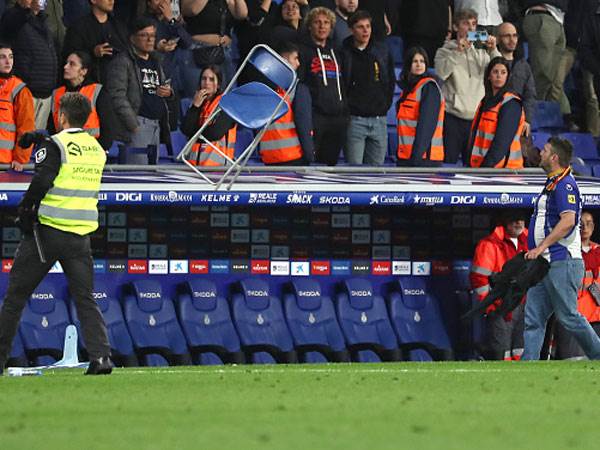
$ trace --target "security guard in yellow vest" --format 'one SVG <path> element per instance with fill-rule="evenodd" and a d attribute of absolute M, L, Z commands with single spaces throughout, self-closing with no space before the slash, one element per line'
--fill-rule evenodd
<path fill-rule="evenodd" d="M 70 292 L 74 299 L 90 361 L 86 374 L 111 374 L 110 347 L 102 315 L 92 295 L 93 285 L 93 263 L 89 235 L 98 228 L 97 200 L 106 155 L 99 143 L 81 128 L 86 122 L 91 111 L 90 101 L 79 93 L 67 93 L 60 100 L 59 120 L 62 131 L 48 139 L 43 140 L 35 155 L 35 174 L 18 207 L 18 223 L 24 235 L 15 255 L 4 302 L 0 315 L 0 374 L 6 362 L 26 302 L 56 261 L 60 262 L 68 281 Z M 31 135 L 24 135 L 31 140 Z"/>

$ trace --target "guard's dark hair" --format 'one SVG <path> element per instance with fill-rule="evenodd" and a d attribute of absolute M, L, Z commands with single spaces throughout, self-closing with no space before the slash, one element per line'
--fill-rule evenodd
<path fill-rule="evenodd" d="M 501 90 L 502 93 L 507 90 L 508 82 L 510 75 L 511 71 L 510 64 L 505 58 L 501 57 L 494 57 L 490 62 L 486 68 L 484 76 L 484 80 L 485 94 L 486 98 L 492 97 L 493 93 L 491 83 L 489 80 L 489 77 L 494 67 L 498 65 L 502 65 L 506 68 L 507 72 L 507 80 L 504 86 Z"/>
<path fill-rule="evenodd" d="M 299 47 L 295 44 L 293 42 L 287 41 L 282 41 L 277 44 L 274 49 L 280 55 L 289 54 L 295 52 L 299 53 Z"/>
<path fill-rule="evenodd" d="M 368 11 L 362 10 L 357 10 L 349 17 L 347 23 L 349 28 L 352 28 L 358 21 L 365 20 L 369 20 L 370 23 L 372 23 L 372 17 Z"/>
<path fill-rule="evenodd" d="M 1 41 L 0 42 L 0 49 L 11 49 L 12 51 L 12 45 L 7 42 Z"/>
<path fill-rule="evenodd" d="M 65 115 L 68 122 L 71 127 L 82 128 L 86 122 L 92 110 L 90 101 L 83 95 L 78 92 L 67 92 L 61 97 L 59 105 L 59 111 Z"/>
<path fill-rule="evenodd" d="M 557 136 L 551 136 L 548 141 L 552 148 L 552 152 L 558 156 L 560 166 L 564 168 L 568 167 L 572 158 L 573 152 L 573 146 L 571 142 L 567 139 L 563 139 Z"/>

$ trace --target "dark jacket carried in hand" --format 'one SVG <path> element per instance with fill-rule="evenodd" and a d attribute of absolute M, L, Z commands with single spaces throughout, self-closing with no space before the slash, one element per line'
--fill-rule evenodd
<path fill-rule="evenodd" d="M 14 62 L 13 73 L 24 81 L 35 98 L 46 98 L 50 96 L 57 83 L 58 65 L 56 52 L 52 38 L 46 22 L 47 18 L 45 11 L 40 11 L 36 16 L 29 10 L 16 5 L 5 12 L 0 23 L 0 28 L 3 38 L 13 42 Z"/>
<path fill-rule="evenodd" d="M 547 274 L 550 267 L 549 262 L 541 256 L 534 260 L 528 260 L 524 258 L 525 253 L 521 252 L 507 262 L 503 267 L 502 271 L 490 277 L 490 284 L 492 288 L 485 299 L 462 317 L 462 320 L 468 320 L 485 311 L 487 307 L 494 303 L 497 299 L 503 299 L 502 303 L 490 314 L 495 314 L 503 316 L 515 309 L 521 302 L 528 289 L 540 282 Z"/>
<path fill-rule="evenodd" d="M 342 78 L 344 82 L 348 105 L 351 115 L 365 117 L 385 116 L 392 103 L 395 79 L 393 60 L 388 48 L 384 42 L 371 40 L 363 51 L 355 47 L 353 35 L 343 41 L 342 56 Z"/>

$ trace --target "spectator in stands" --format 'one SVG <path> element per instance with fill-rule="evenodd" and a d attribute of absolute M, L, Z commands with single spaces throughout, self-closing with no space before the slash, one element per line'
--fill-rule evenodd
<path fill-rule="evenodd" d="M 583 211 L 581 215 L 580 228 L 581 237 L 582 253 L 585 269 L 582 285 L 578 294 L 578 310 L 588 321 L 596 333 L 600 336 L 600 245 L 590 240 L 595 230 L 594 216 L 588 211 Z M 585 357 L 585 354 L 574 338 L 557 322 L 555 333 L 556 347 L 556 359 L 580 359 Z"/>
<path fill-rule="evenodd" d="M 59 128 L 59 110 L 60 100 L 66 92 L 78 92 L 85 96 L 90 102 L 91 108 L 91 113 L 83 127 L 89 134 L 96 138 L 105 150 L 109 149 L 112 144 L 114 130 L 118 126 L 115 122 L 111 98 L 108 92 L 101 84 L 93 82 L 91 78 L 93 67 L 93 61 L 90 55 L 80 50 L 68 55 L 63 74 L 64 85 L 54 90 L 52 97 L 52 114 L 49 121 L 48 129 L 53 135 Z"/>
<path fill-rule="evenodd" d="M 453 18 L 453 28 L 456 33 L 456 39 L 448 41 L 437 52 L 435 58 L 435 69 L 437 74 L 444 82 L 442 89 L 446 103 L 446 112 L 444 128 L 444 140 L 445 162 L 455 164 L 461 155 L 464 166 L 469 164 L 468 148 L 471 124 L 477 107 L 478 100 L 484 96 L 484 72 L 491 59 L 501 55 L 496 48 L 496 38 L 492 36 L 482 45 L 468 40 L 468 32 L 477 30 L 477 14 L 471 10 L 457 11 Z"/>
<path fill-rule="evenodd" d="M 343 41 L 352 34 L 348 23 L 348 19 L 358 8 L 358 0 L 336 0 L 335 16 L 336 16 L 335 24 L 331 38 L 332 38 L 334 47 L 339 49 L 342 48 Z"/>
<path fill-rule="evenodd" d="M 341 62 L 336 55 L 329 37 L 335 22 L 335 14 L 327 8 L 318 7 L 311 10 L 307 17 L 307 26 L 309 33 L 303 40 L 300 47 L 301 66 L 299 72 L 300 79 L 308 85 L 311 93 L 313 112 L 315 155 L 316 162 L 331 165 L 336 165 L 345 140 L 348 121 L 347 108 L 343 86 Z"/>
<path fill-rule="evenodd" d="M 498 48 L 503 58 L 509 63 L 510 69 L 510 75 L 508 89 L 518 95 L 522 99 L 526 120 L 523 130 L 524 135 L 529 136 L 530 132 L 530 125 L 532 122 L 535 111 L 536 94 L 534 78 L 529 64 L 519 50 L 517 53 L 519 36 L 516 28 L 513 24 L 505 22 L 498 27 L 497 32 Z"/>
<path fill-rule="evenodd" d="M 346 161 L 351 164 L 382 165 L 387 153 L 387 112 L 392 102 L 395 81 L 394 66 L 391 54 L 384 42 L 373 40 L 371 32 L 371 16 L 367 11 L 357 10 L 348 20 L 352 35 L 345 39 L 342 52 L 343 79 L 345 84 L 350 112 L 350 121 L 348 126 L 345 150 Z"/>
<path fill-rule="evenodd" d="M 570 2 L 566 13 L 564 26 L 566 38 L 566 49 L 561 60 L 557 76 L 559 80 L 565 80 L 574 66 L 577 58 L 585 22 L 587 18 L 596 14 L 599 4 L 597 0 L 582 0 Z M 566 126 L 571 131 L 577 131 L 585 129 L 596 137 L 600 136 L 600 120 L 598 100 L 594 90 L 593 74 L 588 70 L 581 67 L 581 77 L 573 76 L 580 95 L 579 97 L 584 114 L 580 114 L 577 118 L 570 109 L 570 105 L 567 100 L 563 108 L 571 112 L 565 118 Z"/>
<path fill-rule="evenodd" d="M 0 110 L 0 164 L 8 164 L 16 171 L 23 171 L 23 165 L 29 161 L 32 147 L 23 148 L 17 143 L 22 135 L 35 129 L 34 120 L 33 99 L 31 93 L 22 80 L 12 74 L 13 64 L 13 52 L 11 46 L 0 42 L 0 101 L 3 106 Z"/>
<path fill-rule="evenodd" d="M 161 64 L 154 50 L 156 31 L 152 21 L 147 18 L 141 17 L 134 22 L 130 36 L 131 46 L 128 51 L 120 52 L 111 62 L 108 68 L 108 76 L 106 86 L 111 97 L 118 121 L 119 128 L 115 133 L 115 138 L 129 144 L 130 147 L 141 148 L 149 148 L 149 155 L 158 148 L 161 141 L 170 142 L 168 118 L 168 112 L 166 100 L 172 97 L 173 93 L 170 85 L 165 78 Z M 154 158 L 150 158 L 152 164 L 156 162 Z"/>
<path fill-rule="evenodd" d="M 213 119 L 211 124 L 203 131 L 203 135 L 211 142 L 213 146 L 198 142 L 194 144 L 188 161 L 193 165 L 208 166 L 226 166 L 234 156 L 234 150 L 236 141 L 237 127 L 234 121 L 225 114 L 221 113 Z M 199 88 L 194 95 L 192 104 L 186 114 L 182 126 L 182 131 L 190 139 L 206 121 L 216 108 L 222 96 L 223 75 L 220 67 L 215 65 L 204 68 L 201 73 Z M 217 147 L 219 151 L 212 147 Z"/>
<path fill-rule="evenodd" d="M 232 56 L 232 41 L 231 34 L 234 20 L 245 20 L 248 15 L 248 9 L 245 0 L 181 0 L 181 9 L 187 26 L 187 30 L 195 42 L 182 64 L 182 70 L 181 74 L 184 87 L 185 96 L 192 96 L 196 89 L 201 69 L 198 58 L 194 59 L 193 52 L 202 52 L 202 47 L 211 46 L 221 46 L 224 51 L 224 62 L 212 61 L 222 65 L 225 85 L 233 77 L 234 71 Z"/>
<path fill-rule="evenodd" d="M 500 56 L 491 61 L 485 73 L 485 96 L 480 103 L 472 124 L 470 140 L 471 148 L 470 167 L 488 167 L 518 169 L 523 168 L 524 163 L 521 148 L 520 138 L 522 134 L 525 121 L 525 117 L 521 99 L 508 89 L 508 81 L 510 74 L 510 64 Z"/>
<path fill-rule="evenodd" d="M 578 50 L 579 54 L 579 58 L 584 69 L 592 75 L 595 93 L 597 98 L 600 98 L 600 4 L 598 4 L 595 9 L 588 11 L 588 15 L 584 20 L 582 32 Z M 595 134 L 595 130 L 588 126 L 591 132 Z"/>
<path fill-rule="evenodd" d="M 105 85 L 107 81 L 107 70 L 110 63 L 116 56 L 122 53 L 127 53 L 129 47 L 127 38 L 128 34 L 124 24 L 113 16 L 114 0 L 89 0 L 91 4 L 91 12 L 73 23 L 67 30 L 63 51 L 64 60 L 73 52 L 79 50 L 87 52 L 94 57 L 95 72 L 94 77 Z"/>
<path fill-rule="evenodd" d="M 261 160 L 267 165 L 307 165 L 314 160 L 314 146 L 312 138 L 312 106 L 310 94 L 307 86 L 300 82 L 291 96 L 291 101 L 286 101 L 288 108 L 288 112 L 267 128 L 259 145 Z M 300 65 L 299 58 L 299 49 L 294 43 L 284 42 L 277 47 L 277 51 L 296 71 Z M 282 96 L 284 92 L 279 88 L 279 92 Z"/>
<path fill-rule="evenodd" d="M 58 59 L 60 61 L 62 53 L 62 47 L 63 47 L 66 30 L 63 20 L 64 15 L 63 6 L 63 0 L 45 0 L 45 12 L 47 16 L 47 25 L 55 47 Z M 41 1 L 43 5 L 44 0 L 41 0 Z"/>
<path fill-rule="evenodd" d="M 402 0 L 399 12 L 399 29 L 404 42 L 404 48 L 408 49 L 414 47 L 419 46 L 425 49 L 427 53 L 429 61 L 433 61 L 437 51 L 451 35 L 452 31 L 451 8 L 449 0 Z"/>
<path fill-rule="evenodd" d="M 40 3 L 36 0 L 18 0 L 14 6 L 6 10 L 2 17 L 0 27 L 5 38 L 13 37 L 14 67 L 14 73 L 26 83 L 33 96 L 35 124 L 36 129 L 45 129 L 50 112 L 52 90 L 56 87 L 58 66 L 56 50 L 47 25 L 47 16 L 40 8 Z"/>
<path fill-rule="evenodd" d="M 566 115 L 570 113 L 570 106 L 563 89 L 564 78 L 559 76 L 559 69 L 566 45 L 566 40 L 564 26 L 564 19 L 569 0 L 525 0 L 526 13 L 523 22 L 523 30 L 529 45 L 529 60 L 534 76 L 538 100 L 559 101 L 561 105 L 561 112 Z"/>
<path fill-rule="evenodd" d="M 167 78 L 172 80 L 171 86 L 176 93 L 180 91 L 180 85 L 177 68 L 178 56 L 193 44 L 192 38 L 185 29 L 185 25 L 181 16 L 174 13 L 170 0 L 146 0 L 146 11 L 144 15 L 152 20 L 156 29 L 156 49 L 162 57 L 162 63 L 163 69 Z"/>
<path fill-rule="evenodd" d="M 495 34 L 496 30 L 496 27 L 502 23 L 502 18 L 498 0 L 454 0 L 454 7 L 456 11 L 470 9 L 476 12 L 478 17 L 478 26 L 480 29 L 484 29 L 491 34 Z"/>
<path fill-rule="evenodd" d="M 261 26 L 261 41 L 266 43 L 272 47 L 275 47 L 283 42 L 299 42 L 301 33 L 303 28 L 303 19 L 308 12 L 308 3 L 301 3 L 296 0 L 286 0 L 281 3 L 275 22 L 265 26 Z"/>
<path fill-rule="evenodd" d="M 407 51 L 399 83 L 402 90 L 402 94 L 397 103 L 398 137 L 397 166 L 439 166 L 444 159 L 443 136 L 443 126 L 445 111 L 445 102 L 439 86 L 434 78 L 428 74 L 429 62 L 426 50 L 421 47 L 413 47 Z"/>
<path fill-rule="evenodd" d="M 63 20 L 65 25 L 67 29 L 76 23 L 80 19 L 89 14 L 91 10 L 91 6 L 89 0 L 63 0 L 64 11 L 64 15 Z"/>
<path fill-rule="evenodd" d="M 506 262 L 521 252 L 527 252 L 528 232 L 525 228 L 524 214 L 513 210 L 503 214 L 501 222 L 492 233 L 478 243 L 474 253 L 470 278 L 472 288 L 478 300 L 483 301 L 491 289 L 489 277 L 500 272 Z M 523 351 L 524 313 L 524 307 L 522 303 L 510 313 L 503 317 L 495 315 L 487 316 L 485 320 L 485 331 L 482 346 L 482 356 L 489 360 L 503 360 L 519 359 Z M 499 299 L 488 307 L 485 313 L 490 314 L 501 304 L 503 299 Z"/>
<path fill-rule="evenodd" d="M 584 317 L 577 311 L 576 300 L 584 273 L 584 266 L 581 254 L 581 242 L 579 228 L 582 202 L 578 186 L 572 174 L 570 163 L 573 153 L 573 147 L 569 141 L 552 136 L 542 149 L 540 165 L 548 177 L 541 193 L 534 201 L 534 210 L 529 226 L 529 250 L 525 255 L 526 259 L 536 259 L 541 256 L 550 263 L 549 271 L 543 280 L 528 290 L 525 311 L 525 323 L 523 360 L 535 360 L 539 359 L 549 317 L 554 312 L 558 320 L 575 338 L 590 359 L 600 359 L 600 339 Z"/>

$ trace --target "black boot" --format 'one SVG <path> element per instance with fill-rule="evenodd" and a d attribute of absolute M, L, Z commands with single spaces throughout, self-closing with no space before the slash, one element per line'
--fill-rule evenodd
<path fill-rule="evenodd" d="M 107 375 L 111 373 L 113 368 L 112 362 L 108 356 L 100 357 L 101 358 L 91 360 L 88 368 L 84 375 Z"/>

